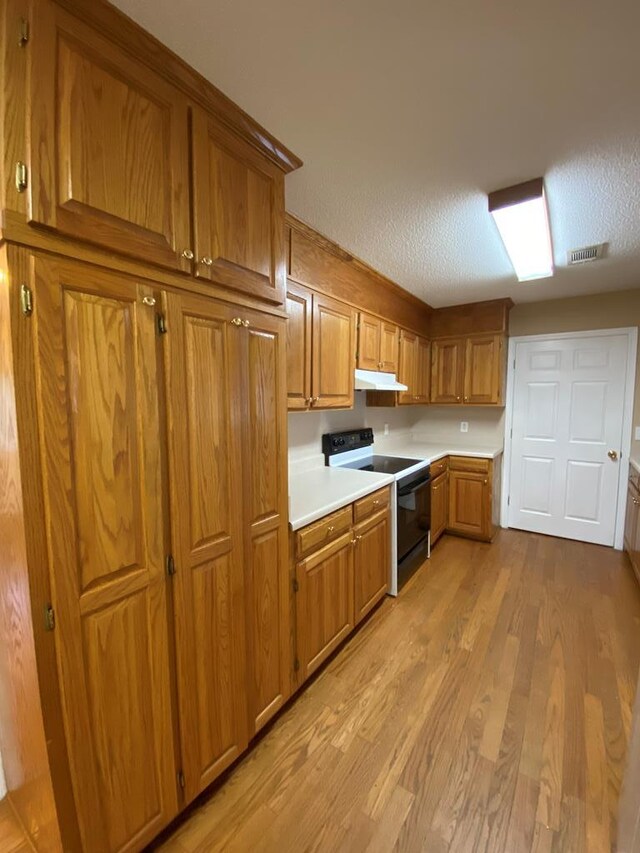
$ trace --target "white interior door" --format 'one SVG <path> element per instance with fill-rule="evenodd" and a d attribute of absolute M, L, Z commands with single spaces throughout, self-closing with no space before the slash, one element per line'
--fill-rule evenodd
<path fill-rule="evenodd" d="M 615 534 L 629 341 L 625 334 L 565 337 L 549 340 L 522 341 L 516 344 L 513 392 L 512 433 L 508 526 L 541 533 L 613 546 Z"/>

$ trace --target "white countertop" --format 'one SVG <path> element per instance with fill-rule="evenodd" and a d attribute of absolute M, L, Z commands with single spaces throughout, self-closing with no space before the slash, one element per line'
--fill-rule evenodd
<path fill-rule="evenodd" d="M 296 530 L 378 489 L 393 483 L 395 478 L 391 475 L 336 467 L 318 467 L 289 477 L 289 525 L 292 530 Z"/>
<path fill-rule="evenodd" d="M 317 466 L 306 470 L 292 471 L 289 477 L 289 525 L 292 530 L 296 530 L 376 490 L 394 482 L 394 476 L 346 468 Z M 373 454 L 413 458 L 430 463 L 449 455 L 496 459 L 502 452 L 502 447 L 473 446 L 459 447 L 453 443 L 449 444 L 415 442 L 408 439 L 394 443 L 381 443 L 373 446 Z M 407 469 L 407 474 L 414 469 Z"/>

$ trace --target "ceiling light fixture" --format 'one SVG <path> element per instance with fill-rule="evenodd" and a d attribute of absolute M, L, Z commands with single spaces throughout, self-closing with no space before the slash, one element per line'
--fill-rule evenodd
<path fill-rule="evenodd" d="M 553 257 L 548 213 L 542 177 L 527 182 L 490 193 L 488 197 L 489 210 L 494 219 L 503 242 L 519 281 L 527 281 L 552 276 L 554 272 Z"/>

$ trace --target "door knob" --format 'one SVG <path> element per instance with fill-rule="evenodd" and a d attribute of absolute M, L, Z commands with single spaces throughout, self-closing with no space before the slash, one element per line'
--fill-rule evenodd
<path fill-rule="evenodd" d="M 613 450 L 609 450 L 607 455 L 612 461 L 616 461 L 618 459 L 618 455 L 617 451 Z"/>

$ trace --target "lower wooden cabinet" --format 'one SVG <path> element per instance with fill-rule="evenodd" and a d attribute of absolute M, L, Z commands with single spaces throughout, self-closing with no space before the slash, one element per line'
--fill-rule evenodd
<path fill-rule="evenodd" d="M 624 546 L 636 575 L 640 583 L 640 493 L 638 489 L 638 475 L 634 473 L 630 476 L 628 485 L 627 500 L 624 534 Z"/>
<path fill-rule="evenodd" d="M 355 526 L 354 530 L 355 544 L 355 622 L 359 623 L 387 593 L 389 588 L 390 568 L 390 510 L 385 509 Z"/>
<path fill-rule="evenodd" d="M 493 469 L 492 460 L 450 456 L 449 461 L 449 477 L 448 486 L 449 492 L 447 528 L 449 532 L 489 541 L 494 534 L 493 515 L 492 483 Z"/>
<path fill-rule="evenodd" d="M 172 292 L 82 263 L 5 246 L 1 258 L 6 286 L 0 294 L 0 327 L 6 392 L 0 408 L 0 428 L 21 435 L 4 452 L 12 471 L 22 465 L 23 479 L 0 491 L 0 531 L 6 540 L 8 518 L 28 547 L 0 577 L 0 608 L 22 590 L 20 644 L 34 648 L 28 713 L 12 721 L 10 738 L 44 745 L 38 761 L 25 753 L 23 767 L 7 766 L 16 797 L 29 797 L 34 831 L 41 825 L 33 780 L 54 799 L 62 850 L 104 853 L 141 850 L 192 799 L 246 749 L 251 738 L 282 706 L 291 692 L 290 615 L 291 596 L 288 559 L 285 319 L 204 297 Z M 337 576 L 346 596 L 344 614 L 354 626 L 352 521 Z M 13 615 L 0 621 L 0 653 L 17 647 Z M 21 686 L 3 679 L 0 686 L 7 695 Z"/>
<path fill-rule="evenodd" d="M 294 663 L 294 690 L 312 675 L 359 623 L 387 593 L 389 588 L 391 551 L 390 490 L 386 488 L 364 498 L 293 533 L 291 537 L 292 570 L 294 594 L 293 609 L 295 614 Z M 349 522 L 349 530 L 345 532 L 347 518 Z M 317 543 L 315 549 L 310 551 L 313 543 Z"/>
<path fill-rule="evenodd" d="M 435 544 L 447 527 L 448 511 L 448 473 L 445 471 L 431 481 L 431 546 Z"/>

